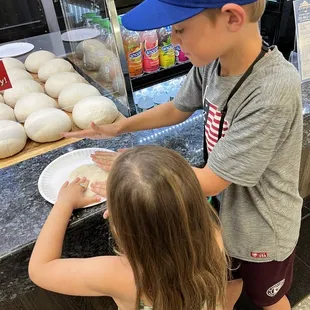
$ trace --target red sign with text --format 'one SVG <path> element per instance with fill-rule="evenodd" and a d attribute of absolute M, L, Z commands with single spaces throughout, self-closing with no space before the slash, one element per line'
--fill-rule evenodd
<path fill-rule="evenodd" d="M 3 63 L 3 61 L 0 61 L 0 91 L 4 91 L 4 90 L 12 88 L 12 86 L 8 76 L 7 72 Z"/>

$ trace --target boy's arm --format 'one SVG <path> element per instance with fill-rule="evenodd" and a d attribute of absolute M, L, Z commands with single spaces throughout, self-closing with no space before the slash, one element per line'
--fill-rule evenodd
<path fill-rule="evenodd" d="M 189 118 L 193 113 L 195 111 L 202 108 L 202 97 L 203 81 L 202 74 L 205 74 L 205 69 L 193 67 L 188 74 L 186 79 L 174 100 L 166 103 L 134 116 L 119 121 L 109 125 L 97 126 L 93 123 L 89 129 L 76 132 L 70 132 L 63 133 L 63 136 L 69 138 L 88 138 L 97 139 L 112 138 L 123 133 L 152 129 L 174 125 L 182 122 Z"/>
<path fill-rule="evenodd" d="M 182 122 L 189 118 L 194 112 L 184 112 L 180 110 L 175 106 L 174 102 L 171 101 L 144 112 L 136 115 L 132 117 L 122 120 L 116 123 L 118 126 L 118 134 L 121 134 L 129 132 L 134 132 L 143 130 L 152 129 L 174 125 Z"/>
<path fill-rule="evenodd" d="M 144 130 L 157 128 L 174 125 L 180 123 L 184 121 L 191 116 L 193 112 L 184 112 L 178 109 L 173 102 L 169 102 L 134 116 L 119 121 L 112 124 L 99 126 L 92 124 L 91 128 L 84 130 L 76 132 L 70 132 L 62 134 L 67 138 L 95 138 L 99 139 L 110 138 L 129 132 L 134 132 Z"/>
<path fill-rule="evenodd" d="M 202 189 L 205 195 L 210 197 L 211 196 L 215 196 L 222 192 L 225 189 L 232 183 L 216 175 L 207 165 L 202 169 L 198 168 L 193 168 L 194 171 L 200 183 Z"/>

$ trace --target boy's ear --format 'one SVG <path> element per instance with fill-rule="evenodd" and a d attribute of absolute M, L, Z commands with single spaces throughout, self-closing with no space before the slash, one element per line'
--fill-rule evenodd
<path fill-rule="evenodd" d="M 228 30 L 232 32 L 238 32 L 243 26 L 246 23 L 247 17 L 245 10 L 239 5 L 231 3 L 228 3 L 222 7 L 221 11 L 225 16 L 226 14 L 226 19 Z"/>

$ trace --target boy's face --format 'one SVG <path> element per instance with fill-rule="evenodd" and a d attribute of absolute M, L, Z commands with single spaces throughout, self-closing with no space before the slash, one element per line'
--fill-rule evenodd
<path fill-rule="evenodd" d="M 172 43 L 176 45 L 179 44 L 181 48 L 187 55 L 194 66 L 203 66 L 207 65 L 216 59 L 224 55 L 231 48 L 235 38 L 234 34 L 228 26 L 229 21 L 229 17 L 222 13 L 218 14 L 213 22 L 207 15 L 205 11 L 183 22 L 173 25 L 172 39 Z"/>

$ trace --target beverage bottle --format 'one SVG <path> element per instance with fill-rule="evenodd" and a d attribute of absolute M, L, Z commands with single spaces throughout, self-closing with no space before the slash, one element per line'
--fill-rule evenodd
<path fill-rule="evenodd" d="M 128 65 L 130 77 L 137 77 L 143 75 L 142 55 L 140 38 L 138 33 L 134 31 L 130 31 L 124 28 L 122 33 L 124 48 Z"/>
<path fill-rule="evenodd" d="M 188 58 L 183 51 L 182 51 L 180 46 L 179 45 L 175 45 L 177 46 L 174 46 L 176 59 L 176 63 L 183 63 L 187 61 L 188 59 Z"/>
<path fill-rule="evenodd" d="M 150 31 L 145 31 L 141 33 L 140 34 L 140 38 L 142 45 L 142 50 L 143 64 L 144 72 L 149 73 L 155 72 L 155 71 L 159 70 L 159 55 L 158 42 L 158 38 L 156 30 L 152 30 Z"/>
<path fill-rule="evenodd" d="M 175 65 L 175 51 L 173 46 L 171 43 L 171 34 L 172 32 L 171 27 L 164 27 L 160 29 L 157 31 L 158 35 L 159 45 L 159 54 L 160 66 L 163 68 L 167 68 L 171 67 Z"/>

